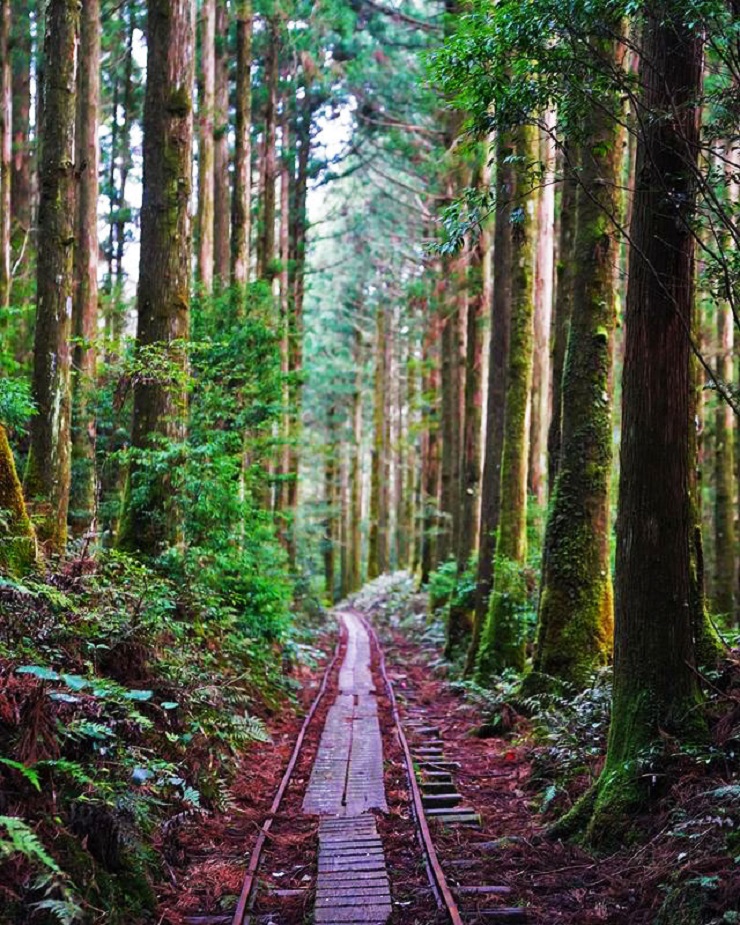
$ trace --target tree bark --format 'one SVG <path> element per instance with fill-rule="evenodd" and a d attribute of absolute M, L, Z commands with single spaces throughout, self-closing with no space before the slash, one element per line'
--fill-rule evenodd
<path fill-rule="evenodd" d="M 713 610 L 733 622 L 735 617 L 736 566 L 735 561 L 736 550 L 734 489 L 735 485 L 734 458 L 734 414 L 728 403 L 718 397 L 715 418 L 714 453 L 715 511 L 715 566 Z M 733 321 L 731 309 L 720 304 L 717 308 L 717 348 L 716 375 L 722 383 L 732 382 L 733 368 Z"/>
<path fill-rule="evenodd" d="M 229 163 L 229 50 L 228 31 L 229 17 L 227 0 L 217 0 L 215 30 L 215 101 L 214 124 L 214 277 L 219 291 L 224 291 L 228 285 L 230 276 L 230 186 Z"/>
<path fill-rule="evenodd" d="M 198 111 L 198 213 L 197 221 L 198 235 L 197 265 L 199 282 L 204 295 L 211 293 L 213 285 L 214 243 L 214 197 L 215 189 L 214 164 L 215 61 L 215 36 L 216 0 L 202 0 L 200 20 L 200 58 L 201 68 L 200 95 Z"/>
<path fill-rule="evenodd" d="M 385 512 L 383 505 L 383 479 L 386 465 L 385 458 L 386 451 L 385 440 L 386 429 L 384 388 L 386 379 L 385 369 L 386 357 L 385 345 L 388 338 L 386 311 L 379 305 L 376 315 L 375 363 L 373 409 L 373 442 L 371 460 L 370 513 L 368 560 L 368 579 L 372 580 L 382 574 L 388 565 L 385 546 L 386 534 Z"/>
<path fill-rule="evenodd" d="M 524 171 L 518 170 L 513 198 L 517 214 L 512 233 L 511 270 L 511 322 L 505 405 L 505 419 L 501 469 L 501 499 L 494 567 L 493 590 L 490 597 L 486 621 L 482 631 L 476 673 L 482 683 L 488 682 L 494 673 L 506 668 L 523 669 L 525 656 L 524 637 L 520 614 L 527 595 L 523 572 L 527 549 L 526 536 L 528 436 L 527 406 L 531 388 L 532 371 L 534 296 L 534 202 L 530 192 L 530 182 Z M 514 150 L 523 163 L 532 163 L 535 135 L 532 127 L 526 126 L 514 131 Z"/>
<path fill-rule="evenodd" d="M 75 97 L 80 19 L 79 5 L 63 0 L 50 0 L 47 9 L 45 52 L 47 75 L 44 90 L 37 269 L 36 324 L 34 346 L 33 396 L 38 412 L 31 420 L 31 443 L 25 479 L 27 497 L 38 517 L 39 539 L 53 552 L 62 553 L 66 545 L 70 479 L 71 367 L 70 342 L 73 298 L 73 247 L 75 235 Z"/>
<path fill-rule="evenodd" d="M 327 441 L 325 451 L 324 472 L 325 480 L 324 499 L 326 508 L 325 527 L 323 542 L 323 550 L 326 598 L 330 606 L 335 603 L 336 569 L 337 522 L 338 455 L 339 449 L 336 437 L 337 424 L 336 419 L 336 410 L 333 405 L 327 412 Z"/>
<path fill-rule="evenodd" d="M 574 172 L 577 162 L 576 154 L 572 147 L 567 147 L 563 162 L 563 176 L 560 206 L 559 251 L 556 272 L 556 290 L 553 310 L 551 347 L 552 390 L 552 408 L 547 440 L 548 461 L 547 465 L 548 491 L 552 495 L 560 463 L 562 418 L 562 383 L 572 308 L 573 286 L 573 275 L 575 268 L 574 245 L 576 229 L 576 195 L 577 183 Z"/>
<path fill-rule="evenodd" d="M 549 134 L 543 131 L 539 135 L 539 156 L 545 167 L 542 186 L 537 195 L 537 230 L 534 333 L 534 357 L 530 428 L 529 490 L 539 506 L 544 506 L 547 496 L 546 476 L 547 468 L 547 438 L 550 415 L 550 350 L 553 292 L 554 229 L 553 143 Z M 552 113 L 547 114 L 548 121 L 552 121 Z"/>
<path fill-rule="evenodd" d="M 12 111 L 13 97 L 10 47 L 11 25 L 11 0 L 0 0 L 0 313 L 4 314 L 10 303 L 11 276 L 11 195 L 13 126 Z"/>
<path fill-rule="evenodd" d="M 465 410 L 464 414 L 460 528 L 456 555 L 459 579 L 463 574 L 479 544 L 481 458 L 483 323 L 491 302 L 490 268 L 490 231 L 483 228 L 480 238 L 470 256 L 469 277 L 470 289 L 467 307 L 466 357 L 464 383 Z M 469 647 L 474 623 L 474 613 L 463 600 L 450 606 L 447 622 L 446 655 L 451 658 L 462 647 Z"/>
<path fill-rule="evenodd" d="M 353 355 L 355 367 L 355 379 L 352 400 L 352 426 L 353 432 L 350 476 L 351 508 L 349 541 L 350 545 L 350 568 L 349 591 L 359 590 L 362 583 L 362 513 L 363 487 L 362 447 L 363 431 L 363 378 L 364 356 L 362 329 L 356 327 L 354 332 Z"/>
<path fill-rule="evenodd" d="M 277 20 L 273 17 L 269 22 L 269 39 L 265 62 L 266 101 L 262 153 L 263 186 L 260 207 L 260 227 L 257 274 L 258 279 L 272 280 L 276 272 L 275 262 L 276 252 L 275 230 L 276 220 L 277 132 L 277 102 L 279 75 L 279 56 L 280 38 Z"/>
<path fill-rule="evenodd" d="M 155 376 L 135 380 L 132 445 L 137 453 L 131 462 L 119 538 L 120 547 L 153 555 L 181 541 L 181 518 L 172 483 L 173 462 L 153 469 L 146 464 L 146 455 L 183 440 L 186 399 L 184 384 L 186 357 L 183 343 L 188 338 L 191 237 L 189 210 L 193 135 L 194 15 L 192 0 L 148 0 L 148 63 L 144 119 L 144 176 L 141 221 L 141 256 L 138 295 L 137 355 L 143 361 L 153 354 L 169 368 Z"/>
<path fill-rule="evenodd" d="M 615 583 L 615 646 L 613 709 L 606 762 L 596 787 L 594 812 L 588 829 L 591 840 L 604 842 L 619 837 L 631 818 L 630 811 L 649 800 L 658 792 L 640 760 L 651 748 L 662 752 L 667 736 L 688 742 L 706 734 L 698 706 L 700 699 L 692 631 L 691 582 L 691 370 L 689 338 L 693 299 L 693 215 L 698 137 L 698 98 L 701 91 L 702 41 L 699 32 L 684 25 L 684 10 L 676 4 L 650 4 L 644 22 L 640 66 L 641 106 L 652 118 L 643 121 L 638 140 L 626 314 L 626 333 L 622 407 L 622 433 Z"/>
<path fill-rule="evenodd" d="M 251 157 L 252 100 L 251 85 L 252 37 L 253 21 L 251 0 L 238 0 L 236 12 L 237 32 L 236 73 L 235 143 L 231 241 L 231 275 L 236 297 L 241 305 L 244 288 L 249 280 L 250 265 L 251 213 L 252 183 L 251 178 Z"/>
<path fill-rule="evenodd" d="M 613 631 L 613 602 L 609 555 L 609 497 L 612 450 L 611 390 L 615 317 L 614 273 L 619 247 L 612 223 L 619 213 L 620 131 L 607 103 L 595 106 L 583 119 L 584 142 L 576 196 L 577 222 L 574 244 L 572 310 L 562 384 L 562 430 L 560 460 L 547 520 L 534 671 L 584 688 L 595 670 L 605 664 L 611 652 Z M 591 44 L 608 69 L 620 67 L 620 49 L 617 42 L 594 39 Z"/>
<path fill-rule="evenodd" d="M 438 349 L 441 324 L 438 311 L 426 312 L 428 320 L 423 346 L 423 391 L 425 398 L 423 417 L 423 458 L 422 463 L 423 511 L 421 569 L 420 582 L 425 586 L 438 562 L 438 535 L 440 496 L 440 456 L 439 407 L 440 382 Z"/>
<path fill-rule="evenodd" d="M 72 487 L 70 503 L 70 522 L 73 533 L 78 535 L 91 527 L 95 516 L 96 488 L 95 454 L 96 424 L 93 402 L 96 368 L 96 339 L 98 310 L 98 238 L 97 223 L 99 155 L 98 142 L 101 29 L 99 0 L 86 0 L 82 10 L 80 44 L 80 63 L 78 85 L 76 141 L 76 167 L 80 178 L 77 208 L 77 236 L 75 250 L 75 300 L 73 308 L 73 329 L 76 342 L 73 355 L 74 374 L 73 387 L 72 449 Z"/>
<path fill-rule="evenodd" d="M 511 220 L 513 198 L 516 178 L 509 158 L 512 152 L 511 139 L 499 132 L 496 143 L 496 194 L 497 205 L 495 214 L 493 260 L 493 294 L 490 302 L 491 334 L 489 344 L 488 390 L 486 414 L 486 439 L 482 479 L 478 566 L 476 583 L 473 634 L 466 661 L 465 674 L 470 675 L 475 667 L 482 629 L 485 622 L 493 579 L 494 559 L 501 503 L 501 467 L 504 432 L 507 372 L 510 344 L 511 306 L 512 227 Z"/>
<path fill-rule="evenodd" d="M 16 255 L 20 254 L 31 230 L 33 209 L 33 161 L 29 135 L 31 114 L 31 77 L 32 43 L 28 3 L 20 0 L 11 0 L 12 86 L 13 161 L 11 187 L 11 205 L 13 250 Z"/>

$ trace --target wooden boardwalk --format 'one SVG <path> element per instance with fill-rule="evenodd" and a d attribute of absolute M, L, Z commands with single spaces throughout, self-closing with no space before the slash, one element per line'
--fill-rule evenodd
<path fill-rule="evenodd" d="M 319 831 L 319 863 L 315 917 L 316 925 L 384 925 L 391 913 L 391 899 L 383 849 L 370 809 L 388 810 L 383 779 L 382 742 L 370 665 L 370 640 L 362 622 L 353 613 L 342 613 L 341 617 L 348 634 L 347 652 L 340 670 L 338 696 L 329 711 L 303 805 L 304 813 L 321 815 Z"/>

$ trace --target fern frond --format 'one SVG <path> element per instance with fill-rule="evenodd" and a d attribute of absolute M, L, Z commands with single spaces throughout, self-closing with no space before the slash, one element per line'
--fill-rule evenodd
<path fill-rule="evenodd" d="M 0 827 L 4 827 L 7 831 L 7 837 L 0 836 L 0 859 L 6 859 L 15 854 L 21 854 L 30 861 L 40 862 L 47 868 L 56 873 L 62 873 L 57 863 L 48 853 L 36 834 L 30 826 L 18 817 L 6 816 L 0 816 Z"/>

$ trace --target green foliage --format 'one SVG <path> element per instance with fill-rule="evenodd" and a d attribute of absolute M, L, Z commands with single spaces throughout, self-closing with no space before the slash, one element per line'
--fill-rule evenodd
<path fill-rule="evenodd" d="M 29 385 L 25 380 L 17 379 L 0 378 L 0 423 L 7 428 L 21 431 L 25 429 L 30 419 L 36 412 L 36 408 L 31 396 Z"/>
<path fill-rule="evenodd" d="M 541 786 L 545 786 L 545 809 L 554 796 L 552 792 L 548 800 L 548 786 L 560 789 L 574 778 L 584 775 L 592 782 L 596 779 L 598 763 L 605 750 L 611 713 L 611 671 L 606 669 L 594 676 L 592 683 L 585 691 L 552 678 L 549 690 L 523 698 L 515 698 L 514 703 L 522 712 L 531 717 L 535 739 L 541 746 L 534 759 L 532 780 Z"/>
<path fill-rule="evenodd" d="M 57 874 L 61 873 L 60 867 L 47 851 L 32 828 L 20 818 L 12 816 L 0 816 L 0 827 L 5 830 L 5 834 L 0 833 L 0 861 L 4 861 L 15 854 L 20 854 L 32 863 L 36 863 Z"/>

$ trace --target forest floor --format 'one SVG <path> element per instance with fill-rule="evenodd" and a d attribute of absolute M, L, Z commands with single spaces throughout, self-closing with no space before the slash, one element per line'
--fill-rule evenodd
<path fill-rule="evenodd" d="M 382 581 L 359 595 L 352 603 L 370 617 L 380 634 L 403 720 L 413 714 L 439 730 L 446 758 L 459 763 L 453 779 L 465 802 L 481 815 L 481 827 L 432 825 L 435 843 L 450 885 L 458 893 L 466 924 L 485 920 L 480 914 L 499 905 L 523 906 L 531 923 L 638 925 L 740 923 L 740 785 L 732 746 L 740 716 L 740 672 L 737 661 L 729 661 L 721 686 L 723 707 L 715 718 L 715 744 L 704 754 L 676 755 L 676 777 L 651 815 L 637 821 L 628 842 L 617 850 L 599 855 L 546 837 L 548 825 L 579 796 L 599 772 L 608 720 L 605 691 L 598 687 L 569 703 L 530 703 L 524 711 L 509 687 L 491 695 L 450 680 L 450 666 L 442 660 L 440 627 L 428 621 L 426 597 L 414 594 L 405 580 Z M 168 828 L 160 845 L 170 880 L 160 887 L 158 922 L 162 925 L 226 925 L 236 902 L 250 852 L 276 790 L 307 706 L 313 699 L 336 638 L 330 628 L 317 644 L 325 651 L 324 663 L 302 669 L 300 696 L 294 706 L 266 718 L 272 741 L 251 747 L 237 775 L 232 802 L 224 812 Z M 261 869 L 256 911 L 261 921 L 297 925 L 311 918 L 317 847 L 317 819 L 299 812 L 324 720 L 336 688 L 336 670 L 306 739 L 296 771 L 271 833 Z M 401 752 L 379 674 L 376 656 L 374 665 L 384 743 L 388 815 L 378 815 L 378 827 L 384 843 L 393 899 L 392 925 L 436 925 L 445 921 L 434 905 L 418 850 Z M 499 736 L 481 737 L 494 713 L 507 729 Z M 471 892 L 469 888 L 493 885 L 511 887 L 507 896 Z"/>

